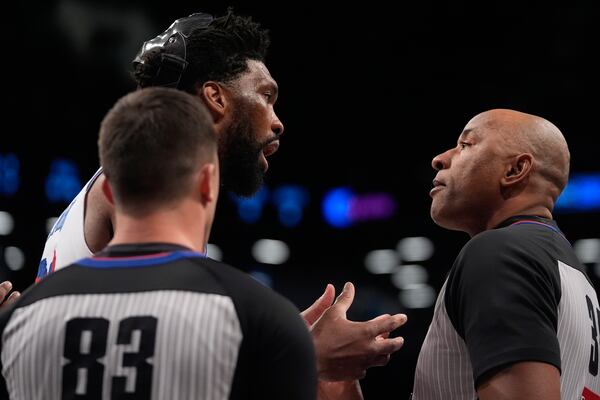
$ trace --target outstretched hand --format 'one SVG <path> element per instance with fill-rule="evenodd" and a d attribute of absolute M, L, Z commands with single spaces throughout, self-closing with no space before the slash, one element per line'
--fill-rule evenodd
<path fill-rule="evenodd" d="M 315 346 L 317 361 L 317 370 L 319 379 L 330 381 L 345 381 L 363 378 L 368 368 L 375 366 L 382 366 L 387 364 L 391 355 L 402 347 L 404 341 L 403 337 L 389 338 L 391 332 L 405 323 L 407 319 L 405 314 L 387 315 L 381 315 L 369 321 L 361 322 L 348 321 L 345 314 L 353 302 L 355 290 L 353 284 L 348 282 L 334 303 L 332 304 L 335 293 L 333 286 L 328 285 L 323 295 L 306 310 L 302 314 L 311 332 Z"/>
<path fill-rule="evenodd" d="M 9 281 L 5 281 L 0 284 L 0 309 L 11 304 L 16 301 L 21 294 L 17 291 L 12 292 L 7 298 L 7 296 L 12 289 L 12 283 Z"/>
<path fill-rule="evenodd" d="M 328 284 L 323 294 L 310 307 L 300 313 L 302 317 L 310 329 L 314 324 L 333 303 L 335 296 L 335 289 L 332 284 Z"/>

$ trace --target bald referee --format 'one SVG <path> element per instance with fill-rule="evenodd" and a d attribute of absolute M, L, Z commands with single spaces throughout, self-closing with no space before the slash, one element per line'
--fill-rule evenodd
<path fill-rule="evenodd" d="M 435 157 L 432 164 L 437 173 L 433 182 L 431 216 L 437 224 L 448 229 L 466 232 L 472 237 L 459 254 L 438 297 L 432 322 L 421 350 L 416 370 L 413 400 L 568 400 L 600 400 L 600 378 L 598 369 L 600 309 L 597 294 L 569 242 L 553 219 L 552 210 L 559 195 L 567 183 L 570 157 L 566 141 L 556 126 L 543 118 L 510 110 L 492 110 L 477 115 L 467 124 L 454 147 Z"/>
<path fill-rule="evenodd" d="M 103 121 L 99 139 L 100 157 L 106 178 L 102 189 L 116 210 L 116 228 L 110 244 L 93 258 L 84 259 L 57 272 L 26 291 L 0 315 L 1 361 L 0 398 L 25 400 L 108 399 L 299 399 L 314 399 L 316 395 L 316 366 L 312 340 L 297 310 L 291 303 L 240 271 L 205 257 L 205 248 L 214 216 L 219 187 L 217 140 L 210 115 L 198 98 L 174 89 L 152 88 L 134 92 L 119 100 Z"/>

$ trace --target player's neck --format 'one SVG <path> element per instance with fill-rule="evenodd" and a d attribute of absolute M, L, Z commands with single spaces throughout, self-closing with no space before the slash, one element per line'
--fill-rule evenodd
<path fill-rule="evenodd" d="M 208 239 L 206 236 L 205 220 L 202 216 L 194 215 L 193 216 L 179 210 L 167 210 L 140 217 L 117 213 L 116 216 L 116 224 L 114 236 L 109 244 L 145 243 L 158 242 L 178 244 L 189 248 L 196 251 L 203 252 L 205 244 Z"/>

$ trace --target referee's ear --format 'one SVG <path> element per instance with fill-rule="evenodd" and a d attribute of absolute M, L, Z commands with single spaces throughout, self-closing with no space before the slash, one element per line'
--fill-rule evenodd
<path fill-rule="evenodd" d="M 109 184 L 108 179 L 105 177 L 102 182 L 102 189 L 103 193 L 109 202 L 110 204 L 114 206 L 114 201 L 112 191 Z"/>
<path fill-rule="evenodd" d="M 198 174 L 198 185 L 201 201 L 205 206 L 210 203 L 217 201 L 219 189 L 219 177 L 218 168 L 216 163 L 206 163 L 201 168 Z"/>
<path fill-rule="evenodd" d="M 511 158 L 507 166 L 501 181 L 502 186 L 507 187 L 512 187 L 517 184 L 526 183 L 532 169 L 533 161 L 533 155 L 529 153 L 523 153 Z"/>

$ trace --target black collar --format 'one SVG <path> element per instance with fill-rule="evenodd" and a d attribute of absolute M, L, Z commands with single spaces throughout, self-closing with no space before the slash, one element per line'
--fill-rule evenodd
<path fill-rule="evenodd" d="M 94 255 L 98 257 L 125 257 L 169 252 L 178 251 L 193 251 L 189 248 L 181 245 L 169 243 L 161 243 L 156 242 L 152 243 L 133 243 L 110 245 Z"/>

